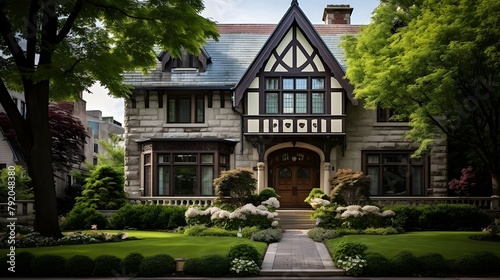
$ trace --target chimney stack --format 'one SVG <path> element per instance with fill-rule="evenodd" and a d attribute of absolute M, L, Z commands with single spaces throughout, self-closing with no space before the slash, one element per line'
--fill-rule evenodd
<path fill-rule="evenodd" d="M 350 24 L 350 18 L 353 10 L 354 9 L 349 6 L 351 5 L 327 5 L 327 6 L 324 10 L 323 16 L 322 20 L 327 24 Z"/>

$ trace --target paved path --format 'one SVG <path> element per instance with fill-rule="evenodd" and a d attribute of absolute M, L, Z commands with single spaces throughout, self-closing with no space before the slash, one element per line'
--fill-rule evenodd
<path fill-rule="evenodd" d="M 281 275 L 289 273 L 292 274 L 298 273 L 312 275 L 329 275 L 331 276 L 344 274 L 343 270 L 337 269 L 334 265 L 328 252 L 324 244 L 312 241 L 307 235 L 307 230 L 286 230 L 281 241 L 277 243 L 269 244 L 262 266 L 261 275 Z"/>

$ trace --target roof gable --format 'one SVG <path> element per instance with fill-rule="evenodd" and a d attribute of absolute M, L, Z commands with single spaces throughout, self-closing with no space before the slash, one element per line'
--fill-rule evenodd
<path fill-rule="evenodd" d="M 332 54 L 310 21 L 299 7 L 297 1 L 292 1 L 291 5 L 268 39 L 246 71 L 234 89 L 235 94 L 234 103 L 235 106 L 239 104 L 246 90 L 250 85 L 255 77 L 271 54 L 278 46 L 282 40 L 287 34 L 291 28 L 295 25 L 301 30 L 312 46 L 318 50 L 318 53 L 324 62 L 331 71 L 333 75 L 339 82 L 346 91 L 348 97 L 354 105 L 357 103 L 353 96 L 353 87 L 345 77 L 345 73 L 340 64 Z"/>

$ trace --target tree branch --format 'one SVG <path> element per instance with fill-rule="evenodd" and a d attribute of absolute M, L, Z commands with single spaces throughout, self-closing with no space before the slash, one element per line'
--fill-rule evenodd
<path fill-rule="evenodd" d="M 27 28 L 27 34 L 26 38 L 27 42 L 27 47 L 26 51 L 27 61 L 30 65 L 30 68 L 34 69 L 35 65 L 36 53 L 37 35 L 38 27 L 38 18 L 37 14 L 40 8 L 39 1 L 32 0 L 29 8 Z"/>
<path fill-rule="evenodd" d="M 27 60 L 22 49 L 18 43 L 10 23 L 5 14 L 3 8 L 0 12 L 0 32 L 11 54 L 14 58 L 17 67 L 20 72 L 24 73 L 28 66 Z"/>
<path fill-rule="evenodd" d="M 140 20 L 149 20 L 153 21 L 158 19 L 152 18 L 140 17 L 132 15 L 124 10 L 118 7 L 109 5 L 103 5 L 103 4 L 91 1 L 86 1 L 89 3 L 95 6 L 100 8 L 104 8 L 106 10 L 114 10 L 119 12 L 127 17 Z"/>
<path fill-rule="evenodd" d="M 6 86 L 2 79 L 0 79 L 0 103 L 4 109 L 12 124 L 16 132 L 18 139 L 26 139 L 27 135 L 26 131 L 27 131 L 25 120 L 18 110 L 16 105 L 13 100 Z"/>
<path fill-rule="evenodd" d="M 83 5 L 83 1 L 82 0 L 78 0 L 75 4 L 72 11 L 66 20 L 65 24 L 56 36 L 55 41 L 54 39 L 54 44 L 59 44 L 61 41 L 65 39 L 69 32 L 70 32 L 73 25 L 81 10 Z"/>

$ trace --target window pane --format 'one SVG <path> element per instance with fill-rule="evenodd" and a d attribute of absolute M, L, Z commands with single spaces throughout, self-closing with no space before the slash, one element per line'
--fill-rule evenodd
<path fill-rule="evenodd" d="M 214 161 L 214 156 L 212 155 L 202 155 L 201 158 L 201 163 L 213 163 Z"/>
<path fill-rule="evenodd" d="M 406 186 L 406 166 L 390 166 L 383 168 L 383 181 L 382 179 L 383 187 L 383 195 L 407 195 Z"/>
<path fill-rule="evenodd" d="M 396 154 L 392 155 L 384 155 L 383 159 L 384 163 L 407 163 L 408 161 L 408 155 L 399 154 Z"/>
<path fill-rule="evenodd" d="M 169 190 L 170 184 L 169 179 L 170 179 L 169 175 L 169 171 L 170 167 L 168 166 L 159 166 L 158 169 L 158 195 L 161 196 L 165 196 L 169 195 Z"/>
<path fill-rule="evenodd" d="M 303 93 L 297 93 L 296 96 L 296 113 L 307 113 L 307 94 Z"/>
<path fill-rule="evenodd" d="M 312 89 L 323 89 L 325 88 L 324 83 L 324 78 L 313 78 L 312 81 Z"/>
<path fill-rule="evenodd" d="M 179 112 L 177 112 L 178 118 L 178 122 L 183 123 L 189 123 L 191 118 L 191 99 L 188 95 L 187 97 L 180 97 L 179 100 Z"/>
<path fill-rule="evenodd" d="M 370 164 L 375 164 L 379 163 L 379 155 L 368 155 L 367 158 L 367 163 Z"/>
<path fill-rule="evenodd" d="M 308 168 L 307 168 L 302 167 L 297 170 L 297 177 L 300 178 L 308 178 L 310 177 L 310 173 Z"/>
<path fill-rule="evenodd" d="M 174 166 L 174 195 L 196 195 L 196 166 Z"/>
<path fill-rule="evenodd" d="M 193 154 L 177 154 L 179 155 L 175 155 L 174 161 L 179 163 L 186 162 L 196 163 L 197 161 L 197 156 Z"/>
<path fill-rule="evenodd" d="M 284 93 L 283 96 L 283 113 L 294 113 L 294 94 L 290 93 Z"/>
<path fill-rule="evenodd" d="M 265 85 L 265 89 L 279 89 L 279 78 L 268 78 L 264 81 L 266 81 Z"/>
<path fill-rule="evenodd" d="M 151 154 L 145 154 L 144 157 L 144 164 L 151 164 Z"/>
<path fill-rule="evenodd" d="M 219 160 L 221 165 L 227 165 L 229 162 L 229 156 L 225 155 L 221 155 Z"/>
<path fill-rule="evenodd" d="M 295 89 L 307 89 L 307 79 L 302 78 L 300 79 L 296 79 L 296 85 Z"/>
<path fill-rule="evenodd" d="M 279 172 L 279 177 L 282 178 L 291 178 L 292 176 L 291 170 L 290 169 L 285 167 L 286 168 L 281 168 Z"/>
<path fill-rule="evenodd" d="M 170 156 L 168 155 L 158 155 L 158 163 L 169 163 L 170 161 Z"/>
<path fill-rule="evenodd" d="M 202 96 L 197 96 L 196 99 L 196 122 L 199 123 L 203 123 L 204 121 L 204 97 Z"/>
<path fill-rule="evenodd" d="M 324 113 L 324 94 L 322 93 L 312 93 L 312 113 L 315 114 L 320 114 Z"/>
<path fill-rule="evenodd" d="M 367 174 L 370 178 L 370 184 L 371 182 L 370 189 L 370 195 L 379 195 L 379 167 L 368 167 L 367 172 Z"/>
<path fill-rule="evenodd" d="M 422 195 L 422 185 L 423 171 L 423 167 L 419 166 L 415 166 L 411 167 L 412 184 L 411 189 L 411 195 Z"/>
<path fill-rule="evenodd" d="M 213 168 L 210 166 L 203 166 L 201 167 L 202 191 L 202 195 L 213 195 L 213 187 L 212 183 L 213 179 Z"/>
<path fill-rule="evenodd" d="M 267 93 L 266 96 L 266 113 L 273 113 L 277 114 L 278 112 L 278 93 Z"/>
<path fill-rule="evenodd" d="M 151 166 L 145 166 L 144 169 L 144 196 L 151 196 L 151 177 L 150 179 L 151 173 Z"/>
<path fill-rule="evenodd" d="M 168 101 L 168 122 L 177 122 L 176 113 L 176 100 L 173 98 L 169 98 Z"/>
<path fill-rule="evenodd" d="M 284 78 L 283 81 L 283 89 L 294 89 L 294 79 L 286 78 Z"/>

